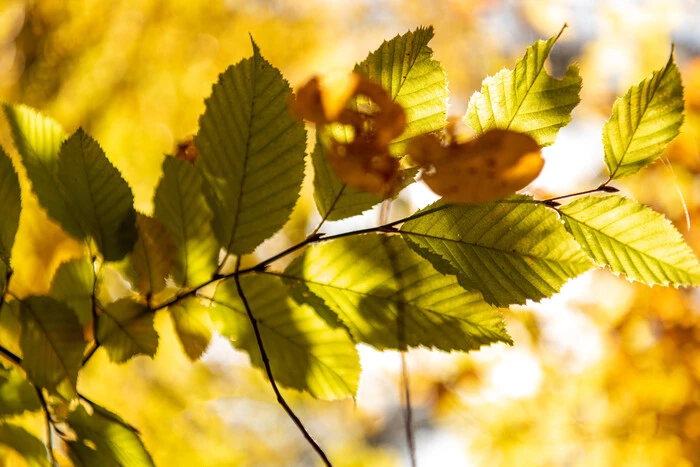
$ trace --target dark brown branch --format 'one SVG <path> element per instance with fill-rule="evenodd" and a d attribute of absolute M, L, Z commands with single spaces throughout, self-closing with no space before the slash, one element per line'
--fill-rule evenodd
<path fill-rule="evenodd" d="M 0 345 L 0 355 L 1 355 L 11 362 L 16 365 L 21 366 L 22 360 L 20 357 L 15 354 L 4 347 Z"/>
<path fill-rule="evenodd" d="M 245 296 L 241 285 L 239 276 L 240 268 L 240 256 L 236 263 L 236 268 L 234 278 L 238 293 L 244 306 L 255 335 L 257 343 L 268 379 L 279 403 L 300 431 L 306 440 L 323 461 L 325 466 L 332 467 L 332 465 L 324 452 L 315 440 L 311 436 L 301 421 L 292 410 L 283 397 L 275 381 L 268 356 L 265 350 L 258 324 L 256 319 Z"/>
<path fill-rule="evenodd" d="M 35 390 L 43 412 L 45 417 L 46 423 L 47 449 L 51 460 L 52 466 L 56 467 L 59 465 L 54 455 L 53 448 L 53 439 L 52 430 L 54 423 L 54 421 L 52 417 L 47 403 L 41 390 L 39 386 L 34 385 Z"/>

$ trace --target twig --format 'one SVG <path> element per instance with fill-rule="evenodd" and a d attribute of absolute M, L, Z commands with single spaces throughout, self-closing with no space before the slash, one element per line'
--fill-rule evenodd
<path fill-rule="evenodd" d="M 240 297 L 254 331 L 257 343 L 268 379 L 275 394 L 278 402 L 293 421 L 304 437 L 321 459 L 326 466 L 332 467 L 332 465 L 324 452 L 321 448 L 308 432 L 301 421 L 286 402 L 278 388 L 274 378 L 268 356 L 265 350 L 257 321 L 252 312 L 249 304 L 245 296 L 240 281 L 239 273 L 240 269 L 240 256 L 236 262 L 236 272 L 233 277 Z"/>
<path fill-rule="evenodd" d="M 404 390 L 403 394 L 404 400 L 404 420 L 406 439 L 409 450 L 411 465 L 412 467 L 416 467 L 417 463 L 416 456 L 415 439 L 413 430 L 412 409 L 410 394 L 409 376 L 407 366 L 405 350 L 401 350 L 401 368 L 402 372 L 401 379 L 401 385 Z"/>
<path fill-rule="evenodd" d="M 610 179 L 596 188 L 559 196 L 546 199 L 539 201 L 545 204 L 550 205 L 553 207 L 559 205 L 556 201 L 569 198 L 574 197 L 600 192 L 614 193 L 620 191 L 617 188 L 606 185 L 611 181 Z"/>
<path fill-rule="evenodd" d="M 15 354 L 4 347 L 0 345 L 0 355 L 1 355 L 11 362 L 16 365 L 21 366 L 22 360 L 20 357 Z"/>
<path fill-rule="evenodd" d="M 58 467 L 58 463 L 54 455 L 53 448 L 54 450 L 53 440 L 52 429 L 54 422 L 49 410 L 48 405 L 44 397 L 40 387 L 34 385 L 35 390 L 45 416 L 46 422 L 47 450 L 48 450 L 51 462 L 54 467 Z"/>

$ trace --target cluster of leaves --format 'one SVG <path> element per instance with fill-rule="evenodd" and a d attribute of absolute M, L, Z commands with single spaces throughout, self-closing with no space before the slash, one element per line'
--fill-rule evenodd
<path fill-rule="evenodd" d="M 682 84 L 673 59 L 618 100 L 603 133 L 609 180 L 564 206 L 559 201 L 570 196 L 544 200 L 514 193 L 538 174 L 542 166 L 539 148 L 553 143 L 559 129 L 570 122 L 582 83 L 575 65 L 560 80 L 549 75 L 543 66 L 558 37 L 535 42 L 513 68 L 486 79 L 471 101 L 464 119 L 478 134 L 471 142 L 436 139 L 447 127 L 447 79 L 428 45 L 433 28 L 420 28 L 386 42 L 354 68 L 361 86 L 347 92 L 335 112 L 323 107 L 313 154 L 315 201 L 323 223 L 359 215 L 412 181 L 419 165 L 425 180 L 443 199 L 405 218 L 370 228 L 328 236 L 316 229 L 304 241 L 245 269 L 241 260 L 284 226 L 297 201 L 305 173 L 306 126 L 291 113 L 292 90 L 279 71 L 265 60 L 253 42 L 253 55 L 226 70 L 213 87 L 193 143 L 180 148 L 181 157 L 165 157 L 150 216 L 134 210 L 132 190 L 95 141 L 81 129 L 68 137 L 57 123 L 22 104 L 4 106 L 19 158 L 39 203 L 66 232 L 84 242 L 85 256 L 60 265 L 47 296 L 18 297 L 12 290 L 13 245 L 22 208 L 19 178 L 9 157 L 0 150 L 0 289 L 3 293 L 0 326 L 13 331 L 0 344 L 0 353 L 10 366 L 0 368 L 0 415 L 43 410 L 47 421 L 46 445 L 18 426 L 0 421 L 0 440 L 41 466 L 63 449 L 76 465 L 149 465 L 153 464 L 135 429 L 113 413 L 86 398 L 76 389 L 80 371 L 100 347 L 114 363 L 122 363 L 138 355 L 154 356 L 159 342 L 153 323 L 155 312 L 168 312 L 185 353 L 194 361 L 203 354 L 215 330 L 250 355 L 253 364 L 265 370 L 278 399 L 326 462 L 330 463 L 286 404 L 276 383 L 328 400 L 355 396 L 361 371 L 356 343 L 403 351 L 418 346 L 448 351 L 468 351 L 496 342 L 512 343 L 498 308 L 553 296 L 568 280 L 597 265 L 647 284 L 686 286 L 700 283 L 700 264 L 671 223 L 650 208 L 617 194 L 610 182 L 632 174 L 660 157 L 667 143 L 676 136 L 683 118 Z M 391 158 L 391 188 L 372 189 L 356 181 L 378 172 L 375 159 L 360 150 L 369 146 L 379 154 L 382 165 Z M 283 272 L 269 268 L 275 260 L 304 249 Z M 339 118 L 346 109 L 363 118 L 348 129 Z M 131 284 L 127 291 L 113 286 L 115 276 Z"/>

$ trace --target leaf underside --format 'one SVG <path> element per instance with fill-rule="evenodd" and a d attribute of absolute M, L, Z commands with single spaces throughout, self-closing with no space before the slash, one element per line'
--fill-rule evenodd
<path fill-rule="evenodd" d="M 2 215 L 0 223 L 0 262 L 4 263 L 5 269 L 9 269 L 12 249 L 19 222 L 21 207 L 21 196 L 19 180 L 10 159 L 5 153 L 2 147 L 0 147 L 0 205 L 2 209 Z M 0 271 L 0 290 L 4 290 L 5 274 Z"/>
<path fill-rule="evenodd" d="M 82 326 L 88 325 L 92 319 L 93 295 L 93 287 L 95 279 L 94 269 L 90 257 L 83 257 L 74 259 L 60 265 L 56 272 L 52 281 L 50 295 L 60 301 L 72 308 L 79 320 Z"/>
<path fill-rule="evenodd" d="M 212 324 L 209 315 L 209 309 L 199 299 L 192 297 L 187 297 L 175 305 L 168 308 L 169 310 L 175 332 L 182 346 L 185 353 L 190 360 L 195 361 L 199 359 L 206 350 L 211 340 L 212 334 Z"/>
<path fill-rule="evenodd" d="M 99 316 L 97 330 L 97 338 L 101 345 L 106 351 L 111 361 L 117 363 L 123 363 L 135 356 L 141 354 L 154 357 L 158 346 L 158 336 L 153 323 L 153 314 L 146 306 L 127 298 L 122 298 L 110 304 L 103 310 L 103 314 Z"/>

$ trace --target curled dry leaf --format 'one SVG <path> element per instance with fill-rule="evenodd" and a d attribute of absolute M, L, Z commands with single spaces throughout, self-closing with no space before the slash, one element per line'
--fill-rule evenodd
<path fill-rule="evenodd" d="M 328 156 L 329 164 L 341 181 L 350 186 L 385 197 L 394 196 L 400 183 L 399 170 L 399 160 L 391 156 L 388 151 L 388 147 L 380 147 L 373 142 L 358 137 L 352 143 L 343 144 L 333 141 Z"/>
<path fill-rule="evenodd" d="M 175 156 L 180 159 L 184 160 L 191 163 L 195 162 L 199 155 L 199 151 L 195 145 L 193 137 L 190 136 L 177 144 Z"/>
<path fill-rule="evenodd" d="M 487 202 L 503 198 L 525 187 L 538 176 L 544 164 L 538 144 L 530 136 L 508 130 L 492 130 L 466 143 L 443 146 L 437 138 L 427 135 L 415 139 L 409 148 L 409 153 L 414 161 L 424 169 L 422 178 L 431 189 L 446 200 L 453 203 L 468 204 Z"/>
<path fill-rule="evenodd" d="M 335 123 L 352 126 L 355 138 L 348 142 L 331 141 L 328 153 L 328 157 L 330 165 L 340 180 L 350 186 L 386 197 L 395 196 L 400 184 L 399 161 L 389 153 L 389 143 L 404 132 L 407 124 L 407 118 L 404 109 L 392 100 L 388 92 L 362 75 L 353 73 L 340 77 L 314 77 L 299 89 L 292 103 L 292 109 L 297 116 L 320 125 Z M 370 99 L 374 105 L 365 110 L 348 106 L 349 101 L 359 96 L 364 96 Z"/>

